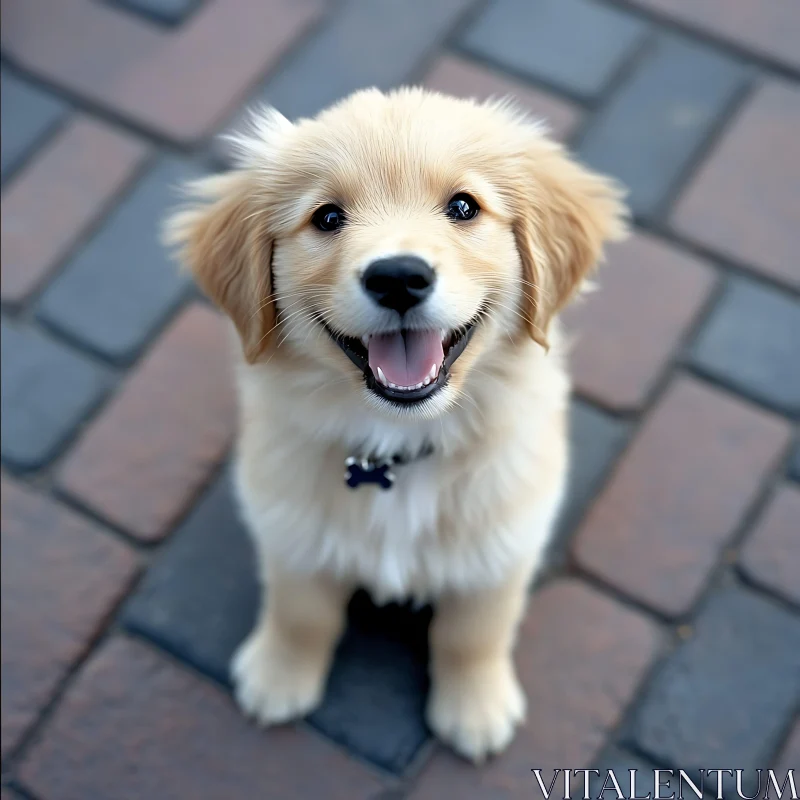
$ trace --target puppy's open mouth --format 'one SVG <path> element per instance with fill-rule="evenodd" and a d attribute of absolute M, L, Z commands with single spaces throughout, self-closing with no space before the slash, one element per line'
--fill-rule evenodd
<path fill-rule="evenodd" d="M 355 365 L 364 373 L 368 387 L 382 397 L 396 403 L 414 403 L 424 400 L 440 389 L 447 383 L 452 365 L 463 352 L 474 332 L 476 320 L 453 332 L 432 329 L 422 330 L 402 330 L 357 338 L 338 335 L 326 327 L 332 338 Z"/>

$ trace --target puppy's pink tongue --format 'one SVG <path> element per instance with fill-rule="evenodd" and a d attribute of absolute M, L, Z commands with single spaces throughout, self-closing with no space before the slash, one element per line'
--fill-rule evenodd
<path fill-rule="evenodd" d="M 444 355 L 440 332 L 436 330 L 417 331 L 416 330 L 373 336 L 369 339 L 368 352 L 370 368 L 377 379 L 379 367 L 388 382 L 405 387 L 414 386 L 425 381 L 431 374 L 433 366 L 438 371 L 444 359 Z"/>

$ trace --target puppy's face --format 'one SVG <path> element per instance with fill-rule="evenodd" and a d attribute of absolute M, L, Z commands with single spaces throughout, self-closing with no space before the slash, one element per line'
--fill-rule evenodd
<path fill-rule="evenodd" d="M 365 402 L 392 414 L 435 416 L 457 403 L 471 372 L 525 335 L 545 344 L 549 319 L 568 299 L 599 256 L 603 241 L 622 232 L 622 209 L 614 186 L 571 162 L 560 147 L 544 139 L 537 127 L 502 106 L 478 105 L 413 89 L 386 95 L 373 91 L 361 92 L 313 119 L 293 125 L 272 110 L 261 113 L 250 133 L 235 140 L 240 152 L 240 170 L 201 182 L 199 192 L 213 202 L 178 213 L 171 222 L 172 241 L 179 243 L 200 284 L 237 323 L 247 360 L 289 359 L 300 368 L 312 362 L 333 373 L 332 381 L 349 382 Z"/>

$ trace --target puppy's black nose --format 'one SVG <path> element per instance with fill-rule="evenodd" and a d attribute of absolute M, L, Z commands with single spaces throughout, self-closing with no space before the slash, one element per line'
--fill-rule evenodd
<path fill-rule="evenodd" d="M 432 292 L 435 276 L 433 269 L 422 259 L 414 256 L 398 256 L 378 260 L 372 263 L 363 274 L 362 283 L 365 291 L 380 305 L 403 314 L 422 301 Z"/>

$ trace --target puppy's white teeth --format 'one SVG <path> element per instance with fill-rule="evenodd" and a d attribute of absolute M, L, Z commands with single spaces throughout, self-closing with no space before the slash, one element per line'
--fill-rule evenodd
<path fill-rule="evenodd" d="M 378 375 L 377 375 L 379 382 L 386 386 L 388 385 L 388 382 L 385 376 L 385 375 L 380 367 L 377 367 L 377 371 Z"/>
<path fill-rule="evenodd" d="M 370 336 L 369 335 L 365 335 L 361 337 L 361 340 L 364 346 L 368 348 Z"/>
<path fill-rule="evenodd" d="M 389 382 L 388 384 L 389 388 L 392 388 L 394 389 L 401 388 L 396 385 L 396 384 Z"/>
<path fill-rule="evenodd" d="M 436 377 L 438 373 L 438 366 L 434 363 L 431 368 L 429 375 L 430 380 L 434 380 Z"/>
<path fill-rule="evenodd" d="M 419 389 L 423 387 L 423 383 L 421 382 L 417 384 L 416 384 L 414 388 L 417 389 Z"/>
<path fill-rule="evenodd" d="M 422 385 L 425 386 L 429 385 L 431 383 L 431 379 L 430 377 L 426 377 Z"/>
<path fill-rule="evenodd" d="M 446 341 L 448 337 L 448 332 L 444 329 L 440 329 L 441 339 L 442 343 Z"/>

